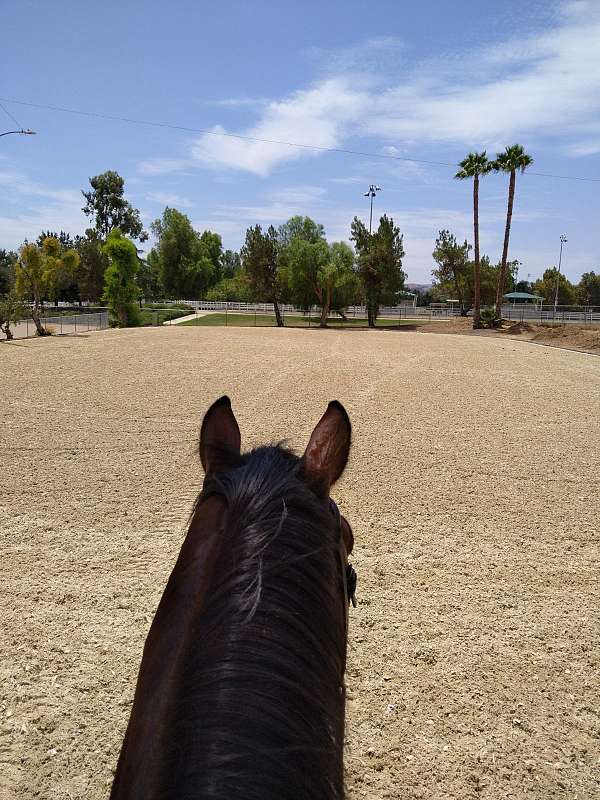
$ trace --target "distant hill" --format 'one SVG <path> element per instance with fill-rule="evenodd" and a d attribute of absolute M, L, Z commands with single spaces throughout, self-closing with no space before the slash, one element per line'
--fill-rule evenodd
<path fill-rule="evenodd" d="M 432 288 L 432 284 L 405 283 L 405 288 L 410 291 L 414 291 L 417 290 L 422 291 L 426 291 Z"/>

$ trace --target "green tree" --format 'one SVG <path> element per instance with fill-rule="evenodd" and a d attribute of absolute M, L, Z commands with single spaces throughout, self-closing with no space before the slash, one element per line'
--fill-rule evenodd
<path fill-rule="evenodd" d="M 84 236 L 76 236 L 75 241 L 75 247 L 80 257 L 80 262 L 76 277 L 77 281 L 79 297 L 93 303 L 100 302 L 104 289 L 104 275 L 108 265 L 108 258 L 102 249 L 103 243 L 97 231 L 93 229 L 87 229 Z"/>
<path fill-rule="evenodd" d="M 136 248 L 133 242 L 122 235 L 119 229 L 115 229 L 109 233 L 103 251 L 110 261 L 105 273 L 104 300 L 108 305 L 113 319 L 120 328 L 135 325 L 138 321 L 136 302 L 139 291 L 135 281 L 139 261 Z"/>
<path fill-rule="evenodd" d="M 524 173 L 527 168 L 533 164 L 533 158 L 525 152 L 520 144 L 505 147 L 504 153 L 498 153 L 493 164 L 494 170 L 509 173 L 509 184 L 506 221 L 500 273 L 496 296 L 496 313 L 500 317 L 505 289 L 507 271 L 509 242 L 513 209 L 516 181 L 516 171 Z"/>
<path fill-rule="evenodd" d="M 80 264 L 76 271 L 66 270 L 59 271 L 56 281 L 53 287 L 53 296 L 49 298 L 56 307 L 61 300 L 71 303 L 80 302 L 79 285 L 78 281 Z M 49 238 L 56 239 L 60 245 L 60 253 L 76 249 L 76 243 L 68 232 L 61 230 L 58 232 L 48 230 L 43 232 L 37 237 L 36 244 L 41 248 L 44 241 Z"/>
<path fill-rule="evenodd" d="M 577 288 L 577 298 L 579 303 L 589 306 L 600 306 L 600 274 L 596 275 L 595 271 L 591 271 L 583 274 Z"/>
<path fill-rule="evenodd" d="M 378 314 L 380 305 L 384 303 L 396 304 L 398 295 L 404 287 L 405 274 L 402 269 L 402 259 L 404 255 L 403 238 L 398 227 L 394 225 L 393 219 L 385 215 L 381 217 L 379 227 L 374 233 L 370 234 L 363 222 L 355 216 L 351 225 L 351 238 L 354 242 L 357 255 L 358 273 L 364 289 L 369 327 L 374 327 Z"/>
<path fill-rule="evenodd" d="M 94 221 L 95 229 L 104 241 L 111 231 L 118 228 L 124 236 L 129 236 L 140 241 L 145 241 L 149 235 L 144 231 L 139 212 L 124 197 L 124 180 L 117 172 L 110 170 L 90 178 L 91 191 L 81 191 L 87 203 L 81 210 Z"/>
<path fill-rule="evenodd" d="M 469 254 L 471 247 L 466 240 L 460 245 L 453 234 L 444 229 L 440 231 L 435 244 L 435 248 L 432 255 L 438 266 L 431 272 L 438 285 L 446 292 L 454 294 L 459 303 L 461 316 L 466 316 L 471 304 L 470 277 L 472 264 L 469 260 Z"/>
<path fill-rule="evenodd" d="M 223 251 L 222 240 L 220 235 L 211 231 L 207 230 L 201 233 L 199 239 L 203 255 L 209 258 L 213 268 L 213 281 L 216 282 L 223 277 Z"/>
<path fill-rule="evenodd" d="M 224 252 L 222 261 L 223 265 L 222 271 L 222 275 L 224 279 L 233 278 L 241 269 L 241 259 L 239 253 L 228 249 Z"/>
<path fill-rule="evenodd" d="M 535 282 L 534 287 L 534 293 L 544 298 L 545 302 L 549 304 L 554 304 L 558 271 L 556 267 L 552 267 L 545 270 L 542 278 Z M 577 298 L 576 287 L 569 281 L 563 273 L 559 273 L 559 284 L 558 303 L 561 305 L 575 305 Z"/>
<path fill-rule="evenodd" d="M 79 254 L 73 249 L 66 249 L 62 248 L 59 240 L 54 237 L 46 237 L 41 245 L 30 243 L 23 245 L 19 252 L 19 256 L 15 269 L 15 286 L 17 294 L 22 299 L 29 298 L 33 300 L 31 312 L 38 336 L 49 335 L 40 319 L 40 310 L 43 299 L 54 296 L 57 284 L 67 275 L 74 275 L 79 263 Z"/>
<path fill-rule="evenodd" d="M 313 244 L 325 238 L 324 229 L 323 225 L 317 223 L 309 217 L 298 215 L 290 218 L 286 223 L 279 226 L 277 233 L 277 239 L 281 247 L 287 247 L 294 239 L 300 239 Z"/>
<path fill-rule="evenodd" d="M 16 253 L 12 251 L 8 251 L 4 249 L 0 248 L 0 295 L 7 294 L 13 288 L 15 281 L 15 267 L 18 257 Z"/>
<path fill-rule="evenodd" d="M 450 269 L 441 267 L 431 272 L 437 281 L 426 295 L 428 302 L 442 302 L 448 300 L 450 296 L 460 295 L 455 298 L 463 303 L 467 312 L 474 305 L 475 263 L 471 260 L 466 262 L 464 269 L 458 271 L 458 279 L 460 290 L 458 291 Z M 500 263 L 493 264 L 487 255 L 481 255 L 480 260 L 480 300 L 482 306 L 495 305 L 496 290 L 500 271 Z M 514 277 L 520 264 L 517 260 L 508 263 L 508 281 L 512 290 L 514 284 Z"/>
<path fill-rule="evenodd" d="M 161 218 L 153 222 L 151 228 L 157 240 L 155 247 L 150 251 L 147 260 L 151 269 L 156 271 L 162 288 L 166 296 L 177 299 L 195 299 L 202 298 L 210 287 L 217 281 L 222 253 L 221 238 L 216 234 L 206 231 L 201 235 L 195 231 L 188 217 L 178 210 L 166 207 Z"/>
<path fill-rule="evenodd" d="M 280 255 L 276 229 L 271 225 L 264 234 L 260 225 L 256 225 L 247 229 L 245 241 L 240 253 L 244 270 L 247 276 L 251 296 L 254 301 L 265 301 L 273 303 L 277 326 L 283 327 L 284 323 L 280 308 L 282 292 L 282 283 Z"/>
<path fill-rule="evenodd" d="M 480 318 L 481 302 L 481 273 L 479 226 L 479 185 L 480 177 L 489 173 L 494 165 L 488 160 L 486 150 L 480 153 L 471 152 L 460 162 L 458 172 L 454 175 L 457 180 L 473 180 L 473 218 L 474 240 L 474 290 L 473 307 L 474 311 L 473 318 L 473 329 L 481 328 Z"/>
<path fill-rule="evenodd" d="M 30 311 L 28 307 L 19 297 L 13 288 L 8 292 L 0 295 L 0 329 L 5 335 L 7 340 L 11 340 L 14 338 L 10 328 L 11 324 L 16 323 L 20 320 L 29 315 Z"/>
<path fill-rule="evenodd" d="M 223 278 L 207 292 L 206 299 L 210 301 L 227 301 L 250 302 L 251 298 L 250 286 L 244 270 L 238 270 L 233 277 L 227 277 Z"/>
<path fill-rule="evenodd" d="M 321 307 L 320 327 L 326 327 L 329 314 L 335 304 L 341 310 L 349 293 L 356 291 L 356 275 L 353 270 L 354 256 L 351 248 L 345 243 L 339 242 L 328 245 L 325 240 L 319 239 L 312 243 L 300 238 L 294 238 L 288 247 L 289 282 L 295 304 L 308 309 L 314 302 Z"/>
<path fill-rule="evenodd" d="M 151 260 L 139 258 L 138 269 L 136 275 L 136 281 L 139 291 L 140 304 L 143 299 L 149 301 L 161 299 L 164 293 L 161 285 L 159 272 L 156 260 Z"/>

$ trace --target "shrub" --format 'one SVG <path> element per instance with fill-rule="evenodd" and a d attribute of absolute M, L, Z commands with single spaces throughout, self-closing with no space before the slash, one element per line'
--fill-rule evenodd
<path fill-rule="evenodd" d="M 482 327 L 490 329 L 501 327 L 500 326 L 502 322 L 502 317 L 496 313 L 495 307 L 487 307 L 481 309 L 480 316 Z"/>

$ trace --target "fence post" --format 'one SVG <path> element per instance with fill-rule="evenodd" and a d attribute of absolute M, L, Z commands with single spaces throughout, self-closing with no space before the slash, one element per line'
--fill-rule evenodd
<path fill-rule="evenodd" d="M 226 328 L 228 325 L 228 304 L 226 301 L 225 306 L 225 310 L 226 324 Z"/>

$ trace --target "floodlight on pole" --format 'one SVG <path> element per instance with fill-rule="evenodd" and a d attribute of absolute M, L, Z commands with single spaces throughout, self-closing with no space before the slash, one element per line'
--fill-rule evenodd
<path fill-rule="evenodd" d="M 554 314 L 556 314 L 558 304 L 559 288 L 559 282 L 561 270 L 562 255 L 563 249 L 563 245 L 568 241 L 566 235 L 562 234 L 560 236 L 560 247 L 558 268 L 557 272 L 556 285 L 554 305 Z"/>
<path fill-rule="evenodd" d="M 372 226 L 373 199 L 378 191 L 381 191 L 381 187 L 371 183 L 367 192 L 362 196 L 370 197 L 370 211 L 369 230 L 369 234 L 371 234 Z"/>

